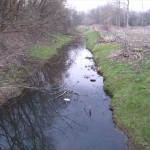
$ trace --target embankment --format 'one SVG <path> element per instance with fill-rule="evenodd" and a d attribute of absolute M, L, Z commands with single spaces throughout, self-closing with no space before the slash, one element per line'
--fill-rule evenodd
<path fill-rule="evenodd" d="M 113 42 L 107 43 L 102 43 L 98 42 L 100 38 L 100 33 L 92 30 L 88 28 L 82 28 L 83 33 L 87 39 L 87 48 L 92 51 L 100 71 L 104 76 L 106 78 L 104 88 L 111 93 L 112 97 L 112 101 L 111 108 L 114 114 L 114 120 L 116 123 L 117 127 L 121 128 L 129 137 L 129 149 L 134 150 L 146 150 L 150 149 L 150 67 L 147 63 L 149 59 L 144 59 L 136 61 L 130 61 L 127 59 L 116 59 L 115 56 L 120 57 L 117 54 L 120 47 L 119 45 Z"/>
<path fill-rule="evenodd" d="M 11 98 L 20 95 L 25 88 L 31 89 L 34 87 L 30 87 L 30 85 L 26 80 L 33 75 L 33 73 L 37 71 L 45 62 L 53 57 L 58 54 L 59 54 L 60 50 L 72 40 L 72 36 L 70 35 L 54 35 L 50 38 L 52 39 L 47 39 L 47 41 L 43 44 L 32 44 L 24 50 L 22 50 L 23 48 L 19 51 L 19 50 L 14 51 L 11 55 L 9 53 L 8 58 L 8 62 L 6 58 L 3 59 L 0 68 L 0 104 L 4 104 L 5 103 Z"/>

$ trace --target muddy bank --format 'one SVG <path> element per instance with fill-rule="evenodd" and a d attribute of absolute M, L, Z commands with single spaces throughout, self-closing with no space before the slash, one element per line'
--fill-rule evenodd
<path fill-rule="evenodd" d="M 11 59 L 10 58 L 8 63 L 6 59 L 7 66 L 6 64 L 4 67 L 4 65 L 0 67 L 0 86 L 1 84 L 0 91 L 0 103 L 1 105 L 8 102 L 8 100 L 19 95 L 21 95 L 23 90 L 26 89 L 32 89 L 37 88 L 36 85 L 33 85 L 27 81 L 29 81 L 29 78 L 34 78 L 35 71 L 36 72 L 38 72 L 46 62 L 52 63 L 49 61 L 54 61 L 54 58 L 55 60 L 57 56 L 54 55 L 62 55 L 62 53 L 65 53 L 65 48 L 71 41 L 72 40 L 73 42 L 73 37 L 68 37 L 68 39 L 63 41 L 58 41 L 61 40 L 61 38 L 57 41 L 55 38 L 55 43 L 49 43 L 49 47 L 46 47 L 50 49 L 52 48 L 55 53 L 50 54 L 49 59 L 50 57 L 50 60 L 46 58 L 46 59 L 43 60 L 38 58 L 29 56 L 28 51 L 26 50 L 19 52 L 16 54 L 12 55 L 13 59 Z M 41 48 L 41 52 L 42 50 L 45 51 L 42 48 L 42 44 L 40 46 Z M 38 52 L 36 56 L 40 55 L 40 52 L 38 55 Z M 60 42 L 60 44 L 58 44 L 56 43 Z M 48 42 L 47 40 L 47 44 L 48 46 Z M 44 44 L 43 47 L 44 48 Z M 11 58 L 11 54 L 10 57 Z"/>

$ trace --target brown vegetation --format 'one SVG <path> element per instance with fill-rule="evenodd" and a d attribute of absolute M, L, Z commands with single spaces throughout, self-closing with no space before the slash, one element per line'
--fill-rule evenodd
<path fill-rule="evenodd" d="M 15 95 L 16 87 L 10 89 L 9 84 L 10 84 L 16 80 L 19 85 L 19 81 L 20 82 L 17 75 L 14 73 L 22 70 L 30 75 L 30 70 L 27 69 L 24 64 L 34 64 L 34 60 L 31 61 L 25 54 L 28 49 L 33 45 L 50 45 L 50 39 L 53 39 L 53 34 L 65 33 L 70 32 L 69 30 L 71 26 L 69 19 L 68 11 L 65 7 L 65 0 L 0 0 L 0 87 L 1 85 L 0 92 L 0 100 L 3 97 L 7 97 L 9 98 L 12 94 Z M 6 77 L 9 73 L 11 79 L 5 83 L 4 81 Z M 7 88 L 2 88 L 2 86 L 5 87 Z M 17 70 L 15 70 L 16 68 L 17 66 Z"/>
<path fill-rule="evenodd" d="M 148 28 L 146 29 L 141 27 L 137 27 L 123 28 L 113 27 L 107 26 L 107 30 L 105 26 L 97 25 L 93 25 L 92 28 L 96 31 L 100 32 L 101 36 L 101 37 L 98 42 L 101 43 L 106 43 L 117 42 L 121 47 L 120 46 L 120 51 L 118 51 L 111 56 L 110 57 L 114 59 L 122 60 L 126 60 L 127 59 L 132 60 L 143 59 L 147 57 L 150 57 L 150 50 L 149 52 L 150 46 L 150 39 L 148 38 L 150 35 L 150 29 Z M 143 33 L 146 32 L 145 34 Z"/>

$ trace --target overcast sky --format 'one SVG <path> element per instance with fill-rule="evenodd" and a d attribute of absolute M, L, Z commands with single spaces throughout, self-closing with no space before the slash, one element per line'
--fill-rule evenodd
<path fill-rule="evenodd" d="M 71 7 L 77 9 L 79 11 L 86 11 L 91 9 L 92 8 L 96 8 L 97 6 L 101 6 L 107 4 L 107 3 L 113 1 L 111 0 L 67 0 L 69 7 Z M 130 0 L 130 10 L 141 11 L 142 11 L 142 0 Z M 150 0 L 143 0 L 143 9 L 146 10 L 150 9 Z M 121 1 L 125 1 L 127 0 L 123 0 Z"/>

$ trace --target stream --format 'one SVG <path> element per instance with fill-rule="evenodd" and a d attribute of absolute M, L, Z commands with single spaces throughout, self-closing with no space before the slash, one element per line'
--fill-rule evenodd
<path fill-rule="evenodd" d="M 103 89 L 103 77 L 97 73 L 95 64 L 92 58 L 92 55 L 90 51 L 86 49 L 86 41 L 82 38 L 72 44 L 65 47 L 66 50 L 57 57 L 51 60 L 41 68 L 38 72 L 34 73 L 32 80 L 29 81 L 36 87 L 34 90 L 26 90 L 22 96 L 11 100 L 11 104 L 7 106 L 3 106 L 0 110 L 0 150 L 128 150 L 127 138 L 123 133 L 116 128 L 113 121 L 112 112 L 109 108 L 110 108 L 111 99 L 106 95 Z"/>

